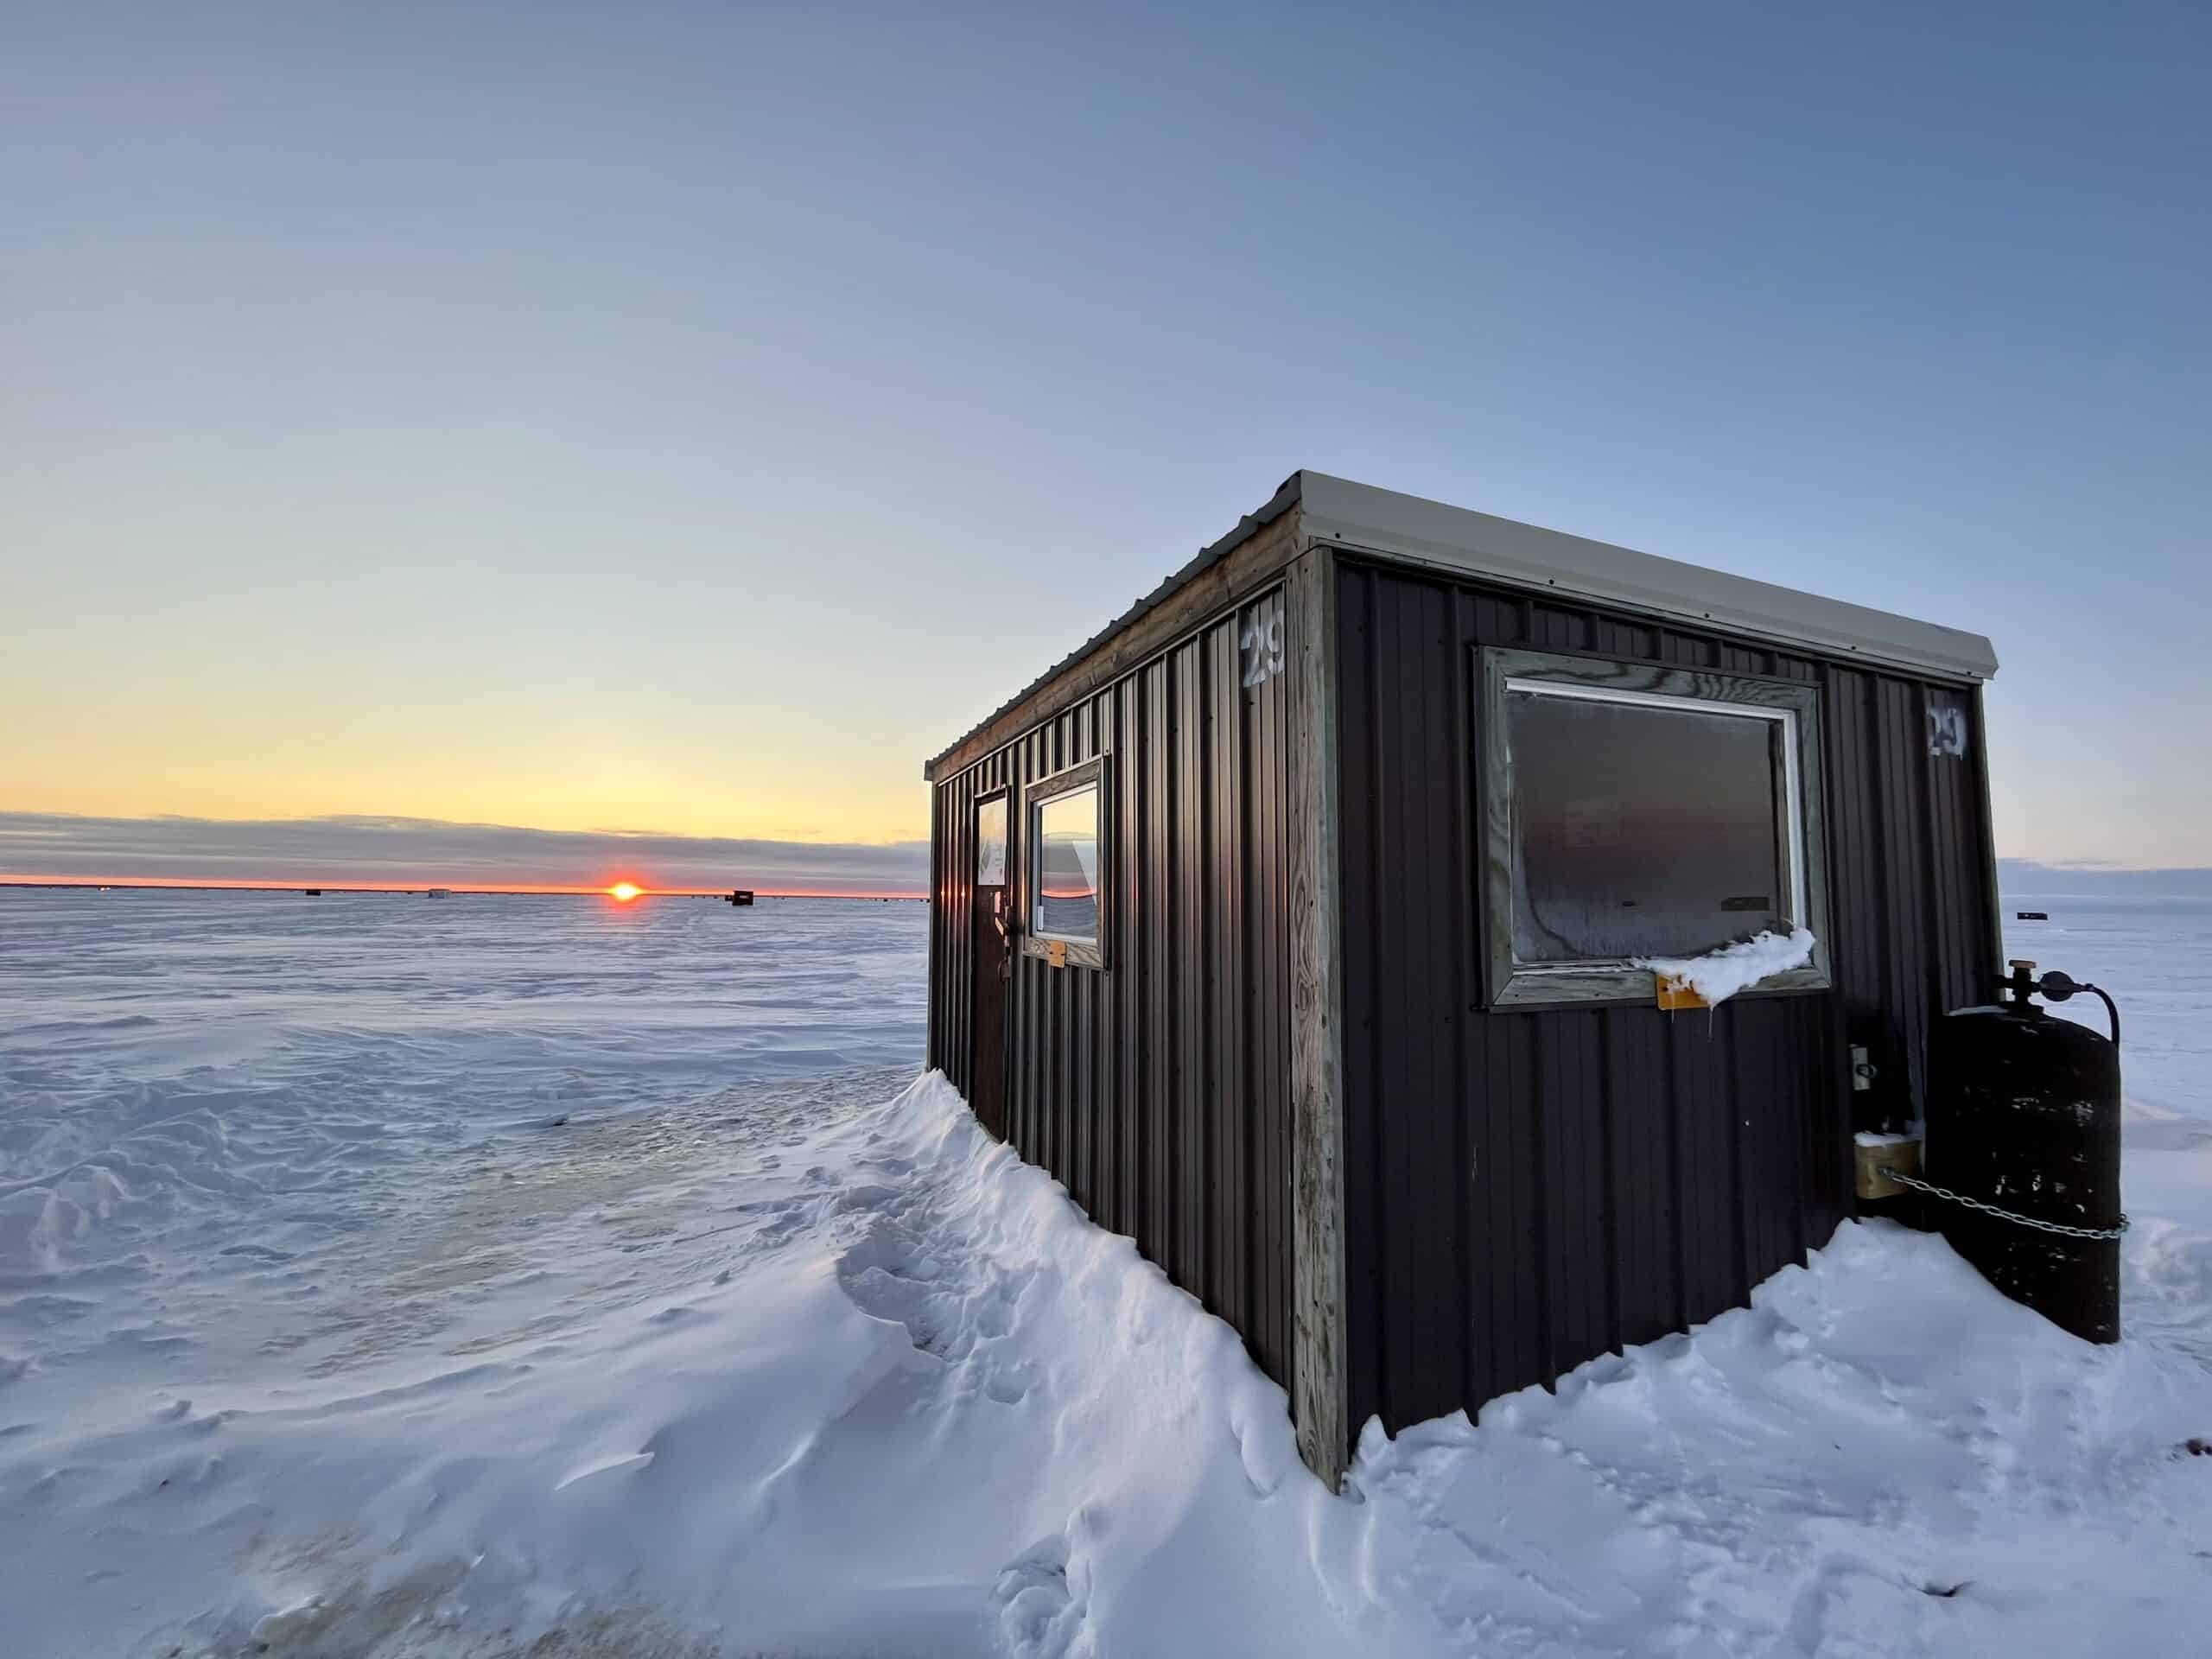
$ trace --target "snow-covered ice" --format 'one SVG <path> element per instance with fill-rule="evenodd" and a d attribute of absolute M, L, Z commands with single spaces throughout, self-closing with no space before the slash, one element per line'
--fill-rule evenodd
<path fill-rule="evenodd" d="M 2129 1014 L 2127 1342 L 2096 1350 L 1997 1296 L 1936 1238 L 1855 1224 L 1735 1313 L 1460 1416 L 1363 1441 L 1346 1497 L 1332 1499 L 1299 1465 L 1283 1399 L 1227 1330 L 979 1128 L 941 1077 L 918 1077 L 924 918 L 915 906 L 696 903 L 0 893 L 0 1654 L 372 1655 L 2065 1654 L 2185 1650 L 2212 1615 L 2212 1429 L 2211 985 L 2202 978 L 2212 912 L 2055 912 L 2026 953 L 2112 988 Z"/>

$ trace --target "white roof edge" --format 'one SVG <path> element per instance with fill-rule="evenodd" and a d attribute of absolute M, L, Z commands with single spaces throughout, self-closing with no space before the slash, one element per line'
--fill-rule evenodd
<path fill-rule="evenodd" d="M 1663 618 L 1713 625 L 1719 630 L 1979 683 L 1993 677 L 1999 667 L 1991 641 L 1980 635 L 1306 470 L 1301 475 L 1302 529 L 1314 541 L 1473 575 L 1529 589 L 1556 591 Z"/>

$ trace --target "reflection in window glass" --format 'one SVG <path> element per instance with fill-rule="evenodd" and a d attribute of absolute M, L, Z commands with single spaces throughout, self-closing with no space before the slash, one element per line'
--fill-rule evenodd
<path fill-rule="evenodd" d="M 1007 879 L 1007 802 L 1003 796 L 981 803 L 977 809 L 976 884 L 980 887 L 1003 887 Z"/>
<path fill-rule="evenodd" d="M 1762 930 L 1789 926 L 1787 809 L 1780 791 L 1783 726 L 1770 719 L 1516 692 L 1507 697 L 1513 800 L 1513 954 L 1519 962 L 1535 963 L 1698 954 Z"/>
<path fill-rule="evenodd" d="M 1099 790 L 1092 784 L 1046 801 L 1033 808 L 1031 847 L 1033 931 L 1039 934 L 1093 943 L 1099 936 Z"/>

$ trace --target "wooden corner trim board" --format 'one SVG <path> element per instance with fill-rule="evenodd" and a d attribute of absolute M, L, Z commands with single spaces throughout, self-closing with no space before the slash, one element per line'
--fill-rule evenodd
<path fill-rule="evenodd" d="M 1332 1492 L 1339 1489 L 1351 1447 L 1346 1392 L 1340 980 L 1338 899 L 1335 556 L 1326 546 L 1304 551 L 1291 565 L 1286 587 L 1287 633 L 1290 645 L 1289 754 L 1292 1168 L 1294 1271 L 1292 1315 L 1292 1403 L 1301 1457 Z"/>

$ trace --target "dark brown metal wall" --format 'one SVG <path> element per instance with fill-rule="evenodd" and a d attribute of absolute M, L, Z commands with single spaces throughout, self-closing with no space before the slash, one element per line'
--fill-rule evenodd
<path fill-rule="evenodd" d="M 1224 618 L 1026 736 L 934 788 L 930 1058 L 965 1091 L 971 1077 L 969 992 L 974 800 L 996 787 L 1014 786 L 1014 882 L 1020 884 L 1023 785 L 1099 754 L 1110 755 L 1108 969 L 1053 968 L 1017 957 L 1009 1012 L 1008 1139 L 1024 1157 L 1049 1169 L 1097 1223 L 1128 1236 L 1176 1281 L 1240 1329 L 1258 1361 L 1280 1382 L 1289 1377 L 1287 680 L 1268 661 L 1264 623 L 1281 612 L 1279 589 Z M 1262 625 L 1258 658 L 1239 645 L 1255 621 Z"/>
<path fill-rule="evenodd" d="M 1976 997 L 1995 933 L 1974 693 L 1394 569 L 1345 564 L 1338 581 L 1348 1381 L 1351 1425 L 1378 1413 L 1392 1429 L 1555 1376 L 1594 1355 L 1684 1327 L 1746 1300 L 1751 1286 L 1824 1242 L 1850 1207 L 1849 1129 L 1913 1110 L 1932 1017 Z M 1669 1016 L 1649 1007 L 1489 1013 L 1482 986 L 1478 755 L 1471 646 L 1528 645 L 1805 679 L 1822 687 L 1834 992 L 1737 999 L 1708 1014 Z M 1963 761 L 1929 755 L 1928 709 L 1965 709 L 1971 745 Z M 1845 1049 L 1854 1039 L 1875 1048 L 1886 1091 L 1852 1096 Z"/>

